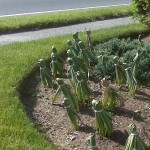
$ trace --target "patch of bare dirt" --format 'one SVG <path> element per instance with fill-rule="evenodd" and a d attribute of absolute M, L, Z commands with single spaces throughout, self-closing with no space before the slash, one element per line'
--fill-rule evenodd
<path fill-rule="evenodd" d="M 146 44 L 150 44 L 150 35 L 147 36 L 142 39 L 142 41 Z"/>

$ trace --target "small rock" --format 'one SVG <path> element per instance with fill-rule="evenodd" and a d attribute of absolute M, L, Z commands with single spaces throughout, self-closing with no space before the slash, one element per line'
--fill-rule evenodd
<path fill-rule="evenodd" d="M 77 135 L 81 134 L 77 131 L 75 132 L 72 133 L 76 135 Z"/>
<path fill-rule="evenodd" d="M 44 89 L 46 93 L 48 90 L 47 88 Z"/>
<path fill-rule="evenodd" d="M 70 135 L 68 138 L 72 141 L 76 139 L 76 136 Z"/>
<path fill-rule="evenodd" d="M 136 110 L 133 112 L 140 114 L 141 114 L 141 110 Z"/>

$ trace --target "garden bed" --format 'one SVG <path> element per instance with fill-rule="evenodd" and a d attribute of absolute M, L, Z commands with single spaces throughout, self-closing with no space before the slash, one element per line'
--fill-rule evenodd
<path fill-rule="evenodd" d="M 91 105 L 81 109 L 79 115 L 82 121 L 80 124 L 80 130 L 76 131 L 73 129 L 65 109 L 63 108 L 62 104 L 62 100 L 64 97 L 62 93 L 52 106 L 51 102 L 51 98 L 56 91 L 56 89 L 52 89 L 44 88 L 42 84 L 39 83 L 39 74 L 37 74 L 35 80 L 29 81 L 33 88 L 29 90 L 32 94 L 32 97 L 23 97 L 24 100 L 28 99 L 25 104 L 28 114 L 32 118 L 39 129 L 45 136 L 48 140 L 52 140 L 57 147 L 61 149 L 78 150 L 87 150 L 88 147 L 86 143 L 86 139 L 90 133 L 96 133 L 96 142 L 98 147 L 102 150 L 119 150 L 123 149 L 126 140 L 129 134 L 128 125 L 134 122 L 138 128 L 139 133 L 141 137 L 146 143 L 150 143 L 150 118 L 149 114 L 144 113 L 150 103 L 150 87 L 140 86 L 134 99 L 129 96 L 127 88 L 125 86 L 120 92 L 123 97 L 125 101 L 123 106 L 117 108 L 113 113 L 113 135 L 109 138 L 102 136 L 95 131 L 94 127 L 95 125 L 94 112 Z M 93 92 L 93 98 L 99 100 L 100 100 L 102 90 L 99 84 L 100 81 L 95 82 L 90 79 L 89 84 Z M 69 79 L 65 79 L 65 83 L 70 83 Z M 149 40 L 147 37 L 146 39 L 147 43 Z"/>
<path fill-rule="evenodd" d="M 41 130 L 42 130 L 48 139 L 53 140 L 54 144 L 56 144 L 59 148 L 62 147 L 66 149 L 73 150 L 75 149 L 80 150 L 87 150 L 86 138 L 88 137 L 90 133 L 95 133 L 94 124 L 95 119 L 94 115 L 94 111 L 92 109 L 91 105 L 87 107 L 81 109 L 79 115 L 82 121 L 80 124 L 80 131 L 76 131 L 73 129 L 67 114 L 61 103 L 65 95 L 61 94 L 57 100 L 54 105 L 51 105 L 51 101 L 50 97 L 57 91 L 50 89 L 45 89 L 42 85 L 38 85 L 37 90 L 36 88 L 37 94 L 37 102 L 34 108 L 33 114 L 32 114 Z M 104 137 L 97 133 L 96 138 L 97 146 L 103 150 L 107 149 L 112 150 L 121 150 L 125 144 L 125 142 L 128 136 L 128 128 L 127 126 L 131 123 L 135 123 L 139 129 L 140 134 L 143 139 L 149 143 L 150 143 L 150 122 L 145 122 L 142 118 L 140 114 L 143 113 L 150 99 L 150 88 L 142 87 L 138 91 L 135 99 L 133 99 L 129 96 L 127 91 L 121 91 L 125 98 L 125 102 L 123 107 L 119 107 L 115 110 L 113 118 L 113 135 L 109 138 Z M 98 83 L 96 84 L 90 80 L 90 87 L 92 87 L 94 96 L 95 99 L 99 100 L 101 95 L 101 90 Z M 65 83 L 70 81 L 66 80 L 65 79 Z M 144 118 L 148 120 L 147 116 Z"/>

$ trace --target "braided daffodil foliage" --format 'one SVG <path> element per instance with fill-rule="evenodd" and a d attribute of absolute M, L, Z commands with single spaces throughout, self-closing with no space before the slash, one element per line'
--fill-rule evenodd
<path fill-rule="evenodd" d="M 51 51 L 51 59 L 52 57 L 52 56 L 54 53 L 57 60 L 60 64 L 62 64 L 63 67 L 64 60 L 58 55 L 56 47 L 53 45 L 51 49 L 52 53 Z"/>
<path fill-rule="evenodd" d="M 103 135 L 104 136 L 110 137 L 112 134 L 113 125 L 112 124 L 112 117 L 111 113 L 110 113 L 103 109 L 101 104 L 100 101 L 94 100 L 93 99 L 92 104 L 95 114 L 96 129 L 98 132 L 99 133 Z"/>
<path fill-rule="evenodd" d="M 72 59 L 73 58 L 68 57 L 67 60 L 68 64 L 69 64 L 67 72 L 67 76 L 69 77 L 71 82 L 74 89 L 75 91 L 76 89 L 77 81 L 77 77 L 76 72 L 80 70 L 79 69 L 77 65 L 75 65 Z"/>
<path fill-rule="evenodd" d="M 87 138 L 86 141 L 88 145 L 88 150 L 99 150 L 97 146 L 96 145 L 95 135 L 94 134 L 90 134 Z"/>
<path fill-rule="evenodd" d="M 88 69 L 83 60 L 78 57 L 79 56 L 74 55 L 74 54 L 71 50 L 70 48 L 67 52 L 68 58 L 71 58 L 74 65 L 78 67 L 78 70 L 82 72 L 87 73 L 87 71 Z"/>
<path fill-rule="evenodd" d="M 148 150 L 147 146 L 146 145 L 140 137 L 138 133 L 137 132 L 137 128 L 135 124 L 133 123 L 129 125 L 129 130 L 130 128 L 131 133 L 128 138 L 126 142 L 124 150 Z"/>
<path fill-rule="evenodd" d="M 102 62 L 102 66 L 100 67 L 102 67 L 102 71 L 103 77 L 109 76 L 108 75 L 107 71 L 108 72 L 107 70 L 108 66 L 108 58 L 104 53 L 106 52 L 103 51 L 101 55 L 98 56 L 98 61 L 100 58 Z"/>
<path fill-rule="evenodd" d="M 51 60 L 50 66 L 53 78 L 54 76 L 54 79 L 57 75 L 58 74 L 62 75 L 63 73 L 63 69 L 62 65 L 58 62 L 56 55 L 53 53 L 51 56 L 52 62 Z"/>
<path fill-rule="evenodd" d="M 52 77 L 50 69 L 46 67 L 46 64 L 44 60 L 43 59 L 39 59 L 41 60 L 38 60 L 38 63 L 40 67 L 40 77 L 45 87 L 50 87 L 48 88 L 52 87 L 53 83 L 52 85 Z"/>
<path fill-rule="evenodd" d="M 89 51 L 88 47 L 87 49 L 83 41 L 79 41 L 78 43 L 80 50 L 79 54 L 79 58 L 81 58 L 87 65 L 88 67 L 91 61 L 92 64 L 94 64 L 98 61 L 97 60 L 91 52 L 92 51 Z"/>
<path fill-rule="evenodd" d="M 103 108 L 111 111 L 115 109 L 118 101 L 120 101 L 120 104 L 122 99 L 122 98 L 119 94 L 114 88 L 110 86 L 108 80 L 107 81 L 104 77 L 102 80 L 102 83 L 104 90 L 102 94 L 101 103 L 102 101 L 102 106 Z"/>
<path fill-rule="evenodd" d="M 79 33 L 77 32 L 73 34 L 73 37 L 75 45 L 75 48 L 79 54 L 80 51 L 80 49 L 78 43 L 80 41 L 81 41 L 78 36 Z"/>
<path fill-rule="evenodd" d="M 78 101 L 75 95 L 71 92 L 70 87 L 66 84 L 64 83 L 63 79 L 59 78 L 57 78 L 56 81 L 58 85 L 58 86 L 57 90 L 55 94 L 52 98 L 52 104 L 53 104 L 60 93 L 61 92 L 63 92 L 64 96 L 69 99 L 71 104 L 77 112 L 79 110 L 79 106 Z"/>
<path fill-rule="evenodd" d="M 138 84 L 136 79 L 135 76 L 134 76 L 132 71 L 130 67 L 126 67 L 128 66 L 126 64 L 125 73 L 126 71 L 127 83 L 130 95 L 133 97 L 135 97 L 136 92 Z"/>
<path fill-rule="evenodd" d="M 67 98 L 64 98 L 63 105 L 64 106 L 66 110 L 68 115 L 73 127 L 75 130 L 79 130 L 79 126 L 77 120 L 79 118 L 76 110 L 71 104 L 70 101 L 72 101 Z"/>
<path fill-rule="evenodd" d="M 121 85 L 126 84 L 126 78 L 125 71 L 123 63 L 120 62 L 122 61 L 120 61 L 118 56 L 114 56 L 113 61 L 114 61 L 116 76 L 116 84 L 119 86 L 123 86 Z"/>
<path fill-rule="evenodd" d="M 89 87 L 88 86 L 87 80 L 85 76 L 78 71 L 79 72 L 76 72 L 77 83 L 76 86 L 76 94 L 79 101 L 79 102 L 85 106 L 86 104 L 90 104 L 91 100 L 92 93 Z"/>
<path fill-rule="evenodd" d="M 74 47 L 71 40 L 67 40 L 67 43 L 70 49 L 70 51 L 72 51 L 75 56 L 78 56 L 79 50 Z"/>

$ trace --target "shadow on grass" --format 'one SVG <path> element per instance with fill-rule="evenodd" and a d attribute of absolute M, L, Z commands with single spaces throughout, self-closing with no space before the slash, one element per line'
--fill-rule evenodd
<path fill-rule="evenodd" d="M 39 77 L 36 72 L 37 69 L 35 70 L 26 77 L 23 80 L 20 84 L 19 89 L 18 87 L 18 91 L 20 94 L 20 99 L 24 106 L 24 108 L 27 114 L 31 120 L 35 122 L 34 117 L 32 116 L 34 109 L 35 106 L 37 102 L 37 93 L 36 88 L 39 82 Z"/>
<path fill-rule="evenodd" d="M 34 111 L 34 109 L 37 103 L 37 92 L 36 88 L 39 83 L 40 79 L 38 72 L 37 74 L 38 70 L 37 68 L 33 70 L 28 76 L 23 79 L 18 88 L 18 92 L 20 93 L 20 99 L 24 107 L 24 109 L 27 115 L 34 124 L 35 126 L 38 130 L 44 137 L 47 141 L 49 141 L 54 148 L 55 149 L 57 149 L 55 145 L 53 144 L 54 142 L 48 138 L 47 138 L 45 134 L 43 134 L 43 130 L 41 129 L 39 124 L 37 122 L 36 118 L 35 118 L 33 113 Z"/>

